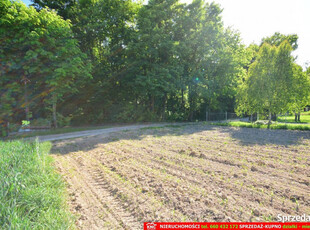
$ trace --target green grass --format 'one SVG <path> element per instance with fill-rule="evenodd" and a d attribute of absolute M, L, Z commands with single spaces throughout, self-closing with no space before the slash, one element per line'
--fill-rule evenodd
<path fill-rule="evenodd" d="M 212 125 L 225 126 L 239 127 L 254 128 L 268 128 L 268 126 L 266 125 L 257 124 L 248 122 L 234 121 L 235 122 L 221 123 L 222 122 L 211 123 Z M 273 129 L 280 129 L 297 130 L 310 130 L 310 124 L 292 124 L 274 123 L 276 124 L 272 124 L 270 128 Z"/>
<path fill-rule="evenodd" d="M 291 123 L 310 123 L 310 112 L 303 112 L 305 113 L 301 113 L 300 120 L 302 121 L 298 122 L 295 122 L 295 117 L 294 115 L 290 116 L 287 116 L 285 121 L 285 116 L 278 117 L 277 120 L 277 121 L 282 122 L 286 122 L 284 121 Z"/>
<path fill-rule="evenodd" d="M 301 112 L 301 115 L 310 115 L 310 111 L 306 111 L 308 112 Z"/>
<path fill-rule="evenodd" d="M 16 141 L 10 142 L 0 142 L 0 229 L 68 229 L 73 227 L 73 219 L 66 206 L 66 195 L 64 183 L 61 178 L 54 170 L 52 163 L 52 159 L 48 154 L 51 147 L 51 143 L 33 143 Z"/>

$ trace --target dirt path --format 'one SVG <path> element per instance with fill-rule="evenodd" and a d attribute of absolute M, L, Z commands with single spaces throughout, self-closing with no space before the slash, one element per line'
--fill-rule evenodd
<path fill-rule="evenodd" d="M 34 137 L 39 139 L 39 141 L 43 142 L 46 141 L 50 141 L 63 140 L 68 139 L 81 137 L 92 136 L 107 134 L 114 132 L 117 132 L 127 130 L 133 130 L 148 127 L 158 127 L 167 125 L 167 123 L 161 123 L 157 124 L 153 124 L 137 125 L 131 125 L 119 127 L 115 127 L 103 129 L 93 130 L 74 132 L 62 134 L 57 134 Z M 33 139 L 33 137 L 31 138 L 28 139 Z"/>
<path fill-rule="evenodd" d="M 127 130 L 112 133 L 55 142 L 52 151 L 57 167 L 66 180 L 70 197 L 69 205 L 77 217 L 77 228 L 82 229 L 142 229 L 143 222 L 150 221 L 256 221 L 277 221 L 277 215 L 310 215 L 310 132 L 282 130 L 266 130 L 200 125 Z"/>

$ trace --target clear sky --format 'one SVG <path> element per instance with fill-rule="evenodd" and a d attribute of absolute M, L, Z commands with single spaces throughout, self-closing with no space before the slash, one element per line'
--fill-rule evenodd
<path fill-rule="evenodd" d="M 27 5 L 31 4 L 32 3 L 31 0 L 22 0 L 22 2 L 23 2 Z"/>
<path fill-rule="evenodd" d="M 241 37 L 246 45 L 248 45 L 253 42 L 259 44 L 263 37 L 270 36 L 277 32 L 288 34 L 296 33 L 299 37 L 298 44 L 300 45 L 293 55 L 298 56 L 297 63 L 303 66 L 308 61 L 310 67 L 310 0 L 214 0 L 214 2 L 219 3 L 223 9 L 222 16 L 225 26 L 230 26 L 241 33 Z M 189 3 L 193 0 L 181 0 L 181 2 Z M 28 5 L 31 0 L 22 0 Z"/>

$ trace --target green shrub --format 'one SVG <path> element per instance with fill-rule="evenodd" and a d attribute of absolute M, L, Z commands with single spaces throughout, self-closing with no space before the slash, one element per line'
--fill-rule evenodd
<path fill-rule="evenodd" d="M 59 128 L 67 126 L 70 126 L 72 118 L 71 116 L 63 116 L 62 114 L 58 113 L 56 114 L 57 118 L 57 124 Z M 52 117 L 50 117 L 46 120 L 49 121 L 51 122 L 49 123 L 53 123 L 50 121 L 52 121 Z"/>
<path fill-rule="evenodd" d="M 153 121 L 158 121 L 159 119 L 156 114 L 153 113 L 144 107 L 138 106 L 137 108 L 135 105 L 131 104 L 128 104 L 124 106 L 122 110 L 121 110 L 116 114 L 115 115 L 112 120 L 114 122 L 134 122 Z"/>
<path fill-rule="evenodd" d="M 11 133 L 12 132 L 16 132 L 20 129 L 21 125 L 19 124 L 10 123 L 9 126 L 9 132 Z"/>
<path fill-rule="evenodd" d="M 51 124 L 51 123 L 50 119 L 40 118 L 32 120 L 31 121 L 31 126 L 50 126 Z"/>

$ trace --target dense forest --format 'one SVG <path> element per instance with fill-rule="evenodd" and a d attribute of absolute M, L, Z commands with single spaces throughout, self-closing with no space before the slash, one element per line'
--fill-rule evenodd
<path fill-rule="evenodd" d="M 239 33 L 230 28 L 225 28 L 221 16 L 222 9 L 219 5 L 201 0 L 195 0 L 190 4 L 184 4 L 176 0 L 149 0 L 146 5 L 133 0 L 63 0 L 59 1 L 33 0 L 31 8 L 17 1 L 4 0 L 0 1 L 0 115 L 2 123 L 20 124 L 22 120 L 47 122 L 51 122 L 54 127 L 67 125 L 96 124 L 108 122 L 173 121 L 204 120 L 206 111 L 226 111 L 250 114 L 256 112 L 279 113 L 285 111 L 299 111 L 309 103 L 309 80 L 310 68 L 306 71 L 296 64 L 291 52 L 298 47 L 298 36 L 277 33 L 267 38 L 263 38 L 261 44 L 253 44 L 247 47 L 242 42 Z"/>

